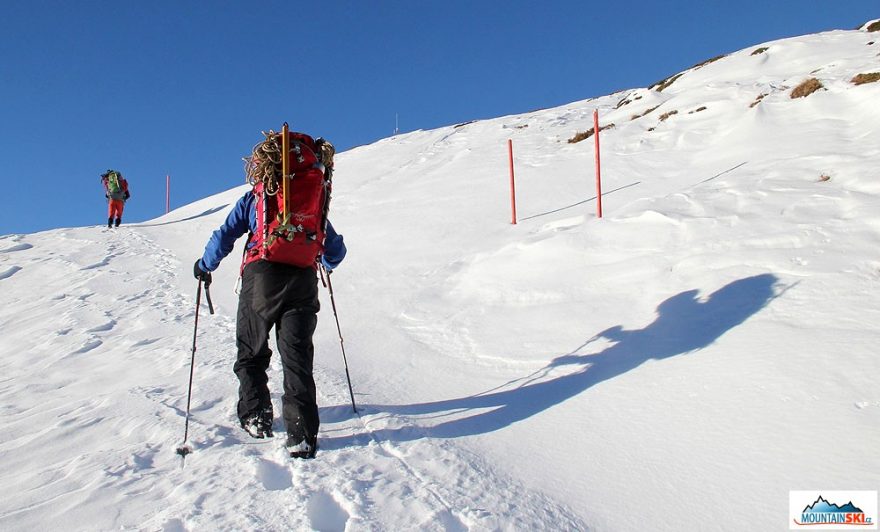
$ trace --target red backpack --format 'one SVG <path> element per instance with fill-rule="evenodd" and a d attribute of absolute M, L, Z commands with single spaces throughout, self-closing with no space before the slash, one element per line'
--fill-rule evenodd
<path fill-rule="evenodd" d="M 302 133 L 289 132 L 285 123 L 281 133 L 270 133 L 267 137 L 287 149 L 287 179 L 282 178 L 271 183 L 256 180 L 253 191 L 256 203 L 256 219 L 257 231 L 249 236 L 248 246 L 243 259 L 242 270 L 246 264 L 259 260 L 264 260 L 302 267 L 315 266 L 317 258 L 323 253 L 324 242 L 331 187 L 332 160 L 325 166 L 322 161 L 323 156 L 321 143 Z"/>

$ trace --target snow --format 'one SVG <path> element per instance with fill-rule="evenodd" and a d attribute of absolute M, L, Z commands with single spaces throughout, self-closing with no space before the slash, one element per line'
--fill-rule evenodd
<path fill-rule="evenodd" d="M 194 261 L 245 186 L 206 198 L 154 220 L 110 230 L 97 226 L 0 236 L 0 487 L 0 529 L 19 530 L 765 530 L 786 528 L 789 490 L 876 490 L 880 484 L 880 373 L 877 290 L 880 279 L 879 83 L 852 85 L 854 74 L 878 71 L 876 35 L 853 29 L 762 43 L 686 72 L 661 92 L 640 88 L 551 109 L 400 135 L 338 154 L 331 218 L 348 243 L 349 256 L 332 278 L 359 415 L 352 412 L 337 332 L 326 290 L 316 336 L 316 372 L 322 421 L 317 459 L 292 461 L 283 453 L 284 423 L 276 418 L 274 441 L 251 440 L 238 428 L 235 413 L 234 340 L 239 244 L 214 276 L 215 316 L 200 308 L 189 440 L 193 452 L 183 460 L 174 450 L 182 443 L 195 313 Z M 601 132 L 604 218 L 596 218 L 592 139 L 571 145 L 566 140 L 592 127 L 593 110 L 614 127 Z M 519 224 L 510 223 L 506 140 L 514 140 Z M 790 99 L 791 88 L 811 76 L 826 87 L 806 98 Z M 270 384 L 280 412 L 280 365 L 274 356 Z"/>

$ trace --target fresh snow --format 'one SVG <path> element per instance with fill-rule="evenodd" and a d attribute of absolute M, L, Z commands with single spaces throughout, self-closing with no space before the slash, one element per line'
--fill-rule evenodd
<path fill-rule="evenodd" d="M 359 415 L 352 413 L 337 332 L 326 289 L 316 338 L 316 371 L 322 420 L 317 459 L 292 462 L 283 451 L 284 424 L 276 418 L 274 441 L 250 440 L 237 426 L 234 334 L 240 243 L 214 276 L 215 316 L 200 308 L 189 443 L 194 451 L 184 460 L 174 452 L 182 442 L 195 312 L 192 263 L 246 186 L 209 197 L 157 219 L 110 230 L 95 226 L 0 237 L 0 487 L 0 530 L 35 530 L 778 530 L 787 528 L 789 490 L 876 490 L 880 485 L 880 359 L 877 355 L 880 269 L 880 83 L 853 86 L 854 74 L 880 71 L 880 33 L 835 31 L 759 44 L 687 72 L 661 92 L 641 88 L 545 110 L 396 136 L 338 155 L 331 218 L 349 245 L 349 256 L 332 278 Z M 591 127 L 594 108 L 610 129 L 601 132 L 604 218 L 596 218 L 593 139 L 571 145 L 566 140 Z M 510 223 L 506 140 L 514 140 L 519 224 Z M 803 99 L 790 99 L 790 89 L 812 76 L 826 88 Z M 276 411 L 280 411 L 280 366 L 275 356 L 270 377 Z"/>

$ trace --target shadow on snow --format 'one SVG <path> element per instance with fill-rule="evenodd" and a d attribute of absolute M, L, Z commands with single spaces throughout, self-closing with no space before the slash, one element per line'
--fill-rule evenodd
<path fill-rule="evenodd" d="M 421 420 L 451 418 L 429 426 L 411 426 L 373 431 L 373 437 L 380 441 L 406 441 L 424 438 L 455 438 L 492 432 L 529 418 L 581 393 L 598 384 L 629 372 L 649 360 L 662 360 L 696 351 L 710 345 L 727 332 L 741 324 L 781 294 L 775 293 L 778 278 L 771 274 L 762 274 L 731 282 L 702 300 L 698 298 L 699 290 L 687 290 L 664 301 L 657 307 L 657 318 L 642 329 L 626 330 L 618 325 L 602 331 L 570 353 L 557 357 L 539 371 L 477 395 L 441 401 L 408 405 L 371 405 L 364 408 L 367 412 L 416 417 Z M 362 444 L 366 441 L 362 434 L 347 437 L 322 439 L 322 446 L 333 448 Z M 582 350 L 601 337 L 615 343 L 600 352 L 583 354 Z M 553 378 L 546 378 L 550 371 L 564 366 L 573 366 L 571 373 Z M 327 410 L 328 417 L 332 417 L 337 406 Z"/>
<path fill-rule="evenodd" d="M 148 224 L 144 223 L 136 224 L 130 224 L 131 226 L 142 227 L 155 227 L 180 223 L 192 220 L 210 215 L 227 208 L 230 204 L 225 204 L 204 211 L 201 213 L 177 220 L 174 220 L 165 222 Z"/>

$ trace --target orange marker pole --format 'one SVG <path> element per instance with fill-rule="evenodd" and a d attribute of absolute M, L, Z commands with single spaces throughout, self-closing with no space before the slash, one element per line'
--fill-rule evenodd
<path fill-rule="evenodd" d="M 513 155 L 512 139 L 508 139 L 509 162 L 510 184 L 511 205 L 512 219 L 511 223 L 515 225 L 517 222 L 516 209 L 515 186 Z"/>
<path fill-rule="evenodd" d="M 597 217 L 602 219 L 602 202 L 601 179 L 600 150 L 599 131 L 598 110 L 594 110 L 593 118 L 594 118 L 595 155 L 596 175 L 597 199 Z"/>

